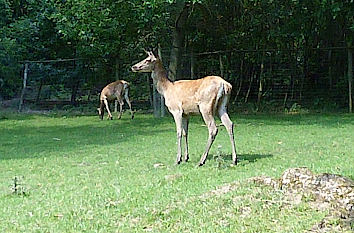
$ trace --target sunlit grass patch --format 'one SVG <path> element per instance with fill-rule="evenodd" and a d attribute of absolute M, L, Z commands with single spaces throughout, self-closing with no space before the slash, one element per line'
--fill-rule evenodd
<path fill-rule="evenodd" d="M 287 168 L 306 166 L 316 173 L 325 172 L 341 174 L 353 178 L 354 150 L 353 140 L 354 122 L 353 115 L 231 115 L 235 125 L 235 139 L 239 157 L 239 165 L 231 166 L 231 148 L 226 130 L 221 126 L 205 166 L 195 168 L 204 150 L 207 138 L 207 130 L 200 117 L 192 117 L 190 124 L 190 162 L 174 166 L 177 146 L 176 141 L 175 126 L 172 118 L 155 119 L 150 115 L 136 114 L 136 118 L 132 121 L 126 113 L 121 120 L 99 120 L 97 116 L 33 115 L 8 115 L 0 122 L 0 228 L 5 232 L 33 232 L 37 231 L 68 232 L 96 231 L 101 232 L 187 231 L 232 232 L 301 232 L 312 227 L 325 213 L 313 211 L 305 202 L 298 205 L 287 205 L 278 192 L 246 183 L 247 178 L 262 175 L 277 177 Z M 14 177 L 20 177 L 28 195 L 13 195 Z M 238 184 L 232 191 L 206 197 L 209 193 L 233 182 Z"/>

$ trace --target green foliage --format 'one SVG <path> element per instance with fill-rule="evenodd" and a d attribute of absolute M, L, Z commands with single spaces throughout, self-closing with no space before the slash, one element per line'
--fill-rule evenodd
<path fill-rule="evenodd" d="M 159 42 L 164 50 L 164 61 L 168 63 L 174 30 L 183 9 L 188 8 L 187 20 L 182 29 L 185 35 L 184 47 L 188 54 L 191 50 L 195 53 L 218 50 L 222 51 L 262 49 L 280 50 L 284 49 L 295 50 L 286 55 L 275 52 L 259 55 L 222 53 L 222 59 L 227 60 L 224 65 L 229 81 L 233 84 L 237 84 L 241 77 L 249 78 L 249 73 L 254 70 L 259 74 L 259 64 L 263 61 L 267 63 L 275 62 L 287 64 L 297 70 L 300 70 L 305 77 L 309 72 L 318 73 L 323 70 L 326 61 L 310 49 L 315 48 L 345 46 L 344 41 L 351 44 L 354 27 L 354 3 L 350 0 L 342 1 L 338 0 L 312 1 L 274 0 L 240 1 L 192 0 L 188 1 L 162 0 L 93 1 L 81 0 L 36 0 L 18 1 L 0 0 L 1 11 L 0 18 L 0 96 L 6 99 L 16 97 L 21 87 L 22 65 L 18 62 L 26 60 L 40 60 L 64 58 L 85 58 L 84 64 L 75 65 L 75 73 L 67 67 L 66 72 L 70 77 L 48 76 L 53 73 L 60 73 L 57 64 L 53 64 L 48 73 L 32 80 L 51 82 L 53 77 L 65 84 L 69 77 L 92 89 L 99 89 L 102 85 L 114 80 L 117 74 L 120 78 L 135 78 L 128 72 L 130 64 L 142 57 L 143 49 L 156 48 Z M 196 70 L 202 73 L 214 72 L 219 69 L 219 60 L 212 57 L 198 57 L 195 61 Z M 291 85 L 291 78 L 286 72 L 278 75 L 269 71 L 263 78 L 264 84 L 271 84 L 275 78 L 280 78 L 285 85 Z M 332 62 L 336 61 L 332 70 L 333 73 L 342 73 L 346 57 L 335 53 L 332 57 Z M 246 72 L 240 73 L 238 69 L 240 61 L 244 62 L 243 67 Z M 335 79 L 334 84 L 342 81 L 343 75 Z M 184 59 L 184 66 L 188 66 L 188 59 Z M 295 88 L 300 89 L 298 82 Z M 307 90 L 310 94 L 313 90 Z"/>

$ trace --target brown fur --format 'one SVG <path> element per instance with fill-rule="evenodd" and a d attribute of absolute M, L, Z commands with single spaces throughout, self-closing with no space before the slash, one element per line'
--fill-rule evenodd
<path fill-rule="evenodd" d="M 173 82 L 168 79 L 165 70 L 159 57 L 148 51 L 148 57 L 132 67 L 132 71 L 137 72 L 152 72 L 152 76 L 157 89 L 160 94 L 164 96 L 166 105 L 173 116 L 176 123 L 178 148 L 177 155 L 177 164 L 181 163 L 181 139 L 183 134 L 185 141 L 185 161 L 189 160 L 188 149 L 188 128 L 189 116 L 200 112 L 209 130 L 209 137 L 205 151 L 200 160 L 199 167 L 204 164 L 211 146 L 217 134 L 218 130 L 215 123 L 214 117 L 217 112 L 229 134 L 232 147 L 232 155 L 233 163 L 237 164 L 237 157 L 233 132 L 233 125 L 227 113 L 227 105 L 231 94 L 232 86 L 219 76 L 209 76 L 195 80 L 181 80 Z"/>
<path fill-rule="evenodd" d="M 120 110 L 118 114 L 118 119 L 120 119 L 122 114 L 123 98 L 124 97 L 130 109 L 132 119 L 134 118 L 134 114 L 132 110 L 131 104 L 128 96 L 129 88 L 129 83 L 123 80 L 118 80 L 116 81 L 111 83 L 104 87 L 101 92 L 100 97 L 100 106 L 98 109 L 99 115 L 101 120 L 103 119 L 105 106 L 108 113 L 108 118 L 112 119 L 113 118 L 111 112 L 110 113 L 108 102 L 113 100 L 117 101 L 120 105 Z"/>

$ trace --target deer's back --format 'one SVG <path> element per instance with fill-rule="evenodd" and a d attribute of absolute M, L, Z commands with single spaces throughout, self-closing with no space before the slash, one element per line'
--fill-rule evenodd
<path fill-rule="evenodd" d="M 200 105 L 204 106 L 213 105 L 215 102 L 218 94 L 223 84 L 224 91 L 231 90 L 232 86 L 222 78 L 218 76 L 208 76 L 203 78 L 195 80 L 181 80 L 173 82 L 173 86 L 166 97 L 166 104 L 170 111 L 182 109 L 185 114 L 198 113 Z"/>
<path fill-rule="evenodd" d="M 191 97 L 195 98 L 199 100 L 206 99 L 210 96 L 212 96 L 218 92 L 222 84 L 227 90 L 227 92 L 231 91 L 232 86 L 226 81 L 220 77 L 218 76 L 207 76 L 205 77 L 200 79 L 192 80 L 180 80 L 173 83 L 174 88 L 174 91 L 178 97 L 182 99 L 186 98 Z"/>
<path fill-rule="evenodd" d="M 118 80 L 116 81 L 111 83 L 104 87 L 101 92 L 100 98 L 102 101 L 105 97 L 106 98 L 109 100 L 115 99 L 118 95 L 122 95 L 126 86 L 129 86 L 129 83 L 123 80 Z"/>

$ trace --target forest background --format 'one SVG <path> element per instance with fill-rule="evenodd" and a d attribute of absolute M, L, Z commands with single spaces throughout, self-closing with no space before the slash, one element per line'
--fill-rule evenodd
<path fill-rule="evenodd" d="M 154 91 L 151 78 L 147 75 L 135 74 L 130 71 L 130 66 L 146 56 L 144 49 L 159 49 L 171 80 L 199 78 L 210 74 L 222 76 L 233 85 L 231 108 L 255 111 L 305 111 L 309 109 L 352 112 L 352 56 L 354 32 L 354 0 L 315 0 L 311 1 L 291 0 L 199 0 L 188 1 L 158 0 L 103 0 L 99 1 L 77 0 L 0 0 L 0 101 L 15 100 L 16 106 L 20 97 L 24 98 L 25 105 L 47 108 L 66 107 L 81 107 L 88 103 L 98 104 L 98 95 L 102 87 L 108 83 L 117 79 L 124 79 L 132 83 L 131 98 L 136 108 L 150 108 L 154 106 L 155 115 L 160 115 L 160 99 Z M 26 76 L 26 88 L 23 92 L 24 78 Z"/>

